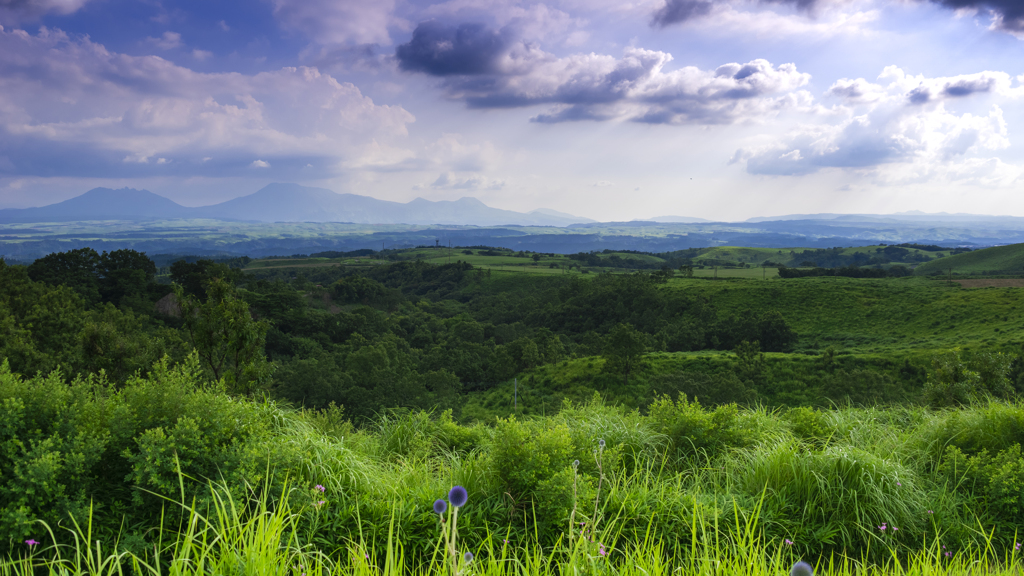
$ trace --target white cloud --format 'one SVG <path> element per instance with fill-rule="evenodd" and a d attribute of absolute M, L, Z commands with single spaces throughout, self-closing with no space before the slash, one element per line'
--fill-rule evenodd
<path fill-rule="evenodd" d="M 1008 126 L 1000 107 L 993 103 L 986 113 L 957 113 L 948 109 L 948 104 L 971 96 L 1013 99 L 1024 95 L 1019 87 L 1012 87 L 1009 74 L 989 71 L 959 76 L 930 78 L 909 75 L 891 65 L 878 78 L 890 81 L 886 86 L 859 79 L 840 79 L 825 94 L 844 100 L 848 114 L 840 122 L 829 124 L 809 124 L 798 127 L 785 137 L 768 144 L 737 151 L 733 162 L 744 162 L 751 173 L 786 175 L 806 174 L 829 168 L 864 171 L 872 174 L 881 183 L 904 183 L 935 178 L 980 182 L 1010 181 L 1019 175 L 1020 170 L 1005 164 L 993 154 L 1010 146 Z"/>
<path fill-rule="evenodd" d="M 506 183 L 504 180 L 492 178 L 480 175 L 473 175 L 464 177 L 460 177 L 450 172 L 445 172 L 440 174 L 436 180 L 428 186 L 435 189 L 462 190 L 499 190 L 505 187 Z M 418 185 L 413 189 L 422 189 L 427 187 L 424 185 Z"/>
<path fill-rule="evenodd" d="M 23 21 L 31 21 L 47 14 L 67 15 L 75 12 L 82 8 L 89 0 L 2 0 L 0 4 L 0 24 L 16 24 Z"/>
<path fill-rule="evenodd" d="M 265 161 L 257 159 L 253 161 L 250 165 L 251 168 L 269 168 L 270 164 Z"/>
<path fill-rule="evenodd" d="M 204 61 L 213 56 L 213 52 L 197 49 L 193 49 L 192 54 L 193 58 L 199 61 Z"/>
<path fill-rule="evenodd" d="M 391 43 L 388 27 L 392 20 L 395 4 L 394 0 L 272 0 L 275 15 L 284 27 L 301 34 L 320 44 L 382 44 L 387 45 Z"/>
<path fill-rule="evenodd" d="M 698 26 L 703 30 L 715 31 L 731 35 L 740 34 L 769 38 L 800 35 L 826 38 L 839 35 L 865 35 L 874 33 L 870 25 L 877 21 L 880 15 L 879 11 L 871 9 L 847 11 L 846 7 L 824 10 L 816 17 L 798 13 L 780 13 L 770 9 L 749 10 L 726 4 L 715 4 L 710 13 L 705 17 L 688 22 L 683 26 Z"/>
<path fill-rule="evenodd" d="M 180 47 L 181 45 L 181 34 L 175 32 L 167 31 L 159 38 L 147 37 L 148 42 L 163 50 L 168 50 Z"/>
<path fill-rule="evenodd" d="M 325 157 L 343 160 L 357 157 L 368 143 L 379 141 L 388 147 L 407 136 L 406 125 L 415 119 L 400 106 L 379 106 L 350 83 L 342 83 L 314 68 L 292 67 L 251 75 L 235 73 L 201 74 L 155 56 L 137 57 L 114 53 L 87 39 L 72 39 L 62 32 L 44 29 L 35 36 L 20 30 L 0 33 L 0 155 L 21 156 L 26 164 L 48 163 L 65 172 L 99 170 L 98 159 L 114 154 L 129 163 L 144 164 L 155 157 L 175 157 L 179 166 L 188 157 L 198 164 L 201 158 L 216 157 L 219 162 L 249 162 L 254 156 L 278 166 L 274 158 Z M 87 163 L 67 159 L 90 157 Z M 32 153 L 40 156 L 27 162 Z"/>

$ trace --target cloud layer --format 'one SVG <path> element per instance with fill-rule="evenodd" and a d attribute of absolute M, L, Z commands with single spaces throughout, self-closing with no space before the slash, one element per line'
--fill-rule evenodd
<path fill-rule="evenodd" d="M 667 52 L 626 47 L 621 58 L 596 54 L 576 54 L 560 58 L 521 40 L 511 40 L 508 33 L 473 24 L 448 27 L 426 22 L 415 29 L 411 42 L 399 46 L 395 54 L 402 69 L 445 78 L 443 85 L 450 98 L 463 101 L 472 108 L 506 108 L 550 105 L 549 110 L 533 117 L 535 122 L 552 123 L 580 120 L 605 120 L 620 119 L 659 124 L 724 124 L 748 120 L 763 120 L 784 109 L 808 105 L 811 97 L 798 89 L 809 81 L 809 75 L 799 72 L 793 64 L 774 65 L 763 59 L 723 65 L 712 71 L 693 67 L 665 70 L 673 57 Z"/>
<path fill-rule="evenodd" d="M 6 172 L 39 173 L 40 150 L 49 150 L 48 170 L 56 175 L 118 173 L 133 165 L 132 171 L 175 170 L 187 164 L 193 169 L 226 171 L 251 166 L 305 165 L 317 157 L 321 166 L 363 154 L 368 143 L 404 136 L 412 115 L 399 106 L 378 106 L 355 87 L 308 67 L 291 67 L 250 75 L 235 73 L 201 74 L 155 56 L 135 57 L 109 51 L 85 38 L 75 39 L 62 32 L 43 29 L 37 36 L 21 31 L 0 31 L 0 155 L 8 160 Z"/>
<path fill-rule="evenodd" d="M 1009 146 L 1009 132 L 1002 108 L 993 104 L 986 113 L 954 113 L 946 105 L 973 96 L 991 94 L 1014 100 L 1024 94 L 1007 73 L 989 71 L 961 76 L 929 78 L 909 75 L 895 66 L 890 66 L 878 77 L 888 85 L 857 79 L 841 79 L 832 85 L 825 95 L 840 99 L 847 112 L 846 119 L 834 124 L 809 124 L 800 127 L 776 142 L 756 148 L 739 150 L 733 161 L 745 161 L 748 171 L 755 174 L 802 175 L 828 168 L 867 169 L 894 164 L 915 167 L 910 171 L 918 175 L 942 173 L 948 174 L 971 172 L 967 167 L 991 165 L 992 154 Z"/>

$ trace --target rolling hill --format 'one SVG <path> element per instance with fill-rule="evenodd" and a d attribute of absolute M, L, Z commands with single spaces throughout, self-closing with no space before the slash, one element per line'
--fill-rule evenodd
<path fill-rule="evenodd" d="M 939 260 L 922 264 L 915 269 L 915 275 L 927 275 L 935 273 L 943 273 L 951 270 L 956 274 L 1019 274 L 1024 273 L 1024 244 L 1012 244 L 1004 246 L 998 246 L 950 256 Z"/>

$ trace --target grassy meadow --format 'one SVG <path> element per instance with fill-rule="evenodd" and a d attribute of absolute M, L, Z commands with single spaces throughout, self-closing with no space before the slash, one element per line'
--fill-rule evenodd
<path fill-rule="evenodd" d="M 1024 405 L 994 401 L 956 409 L 841 407 L 827 410 L 705 407 L 694 401 L 661 399 L 642 414 L 595 398 L 580 404 L 566 403 L 556 414 L 461 425 L 447 413 L 399 412 L 383 415 L 371 426 L 355 429 L 338 409 L 318 412 L 295 410 L 272 402 L 233 399 L 197 380 L 198 372 L 187 363 L 179 368 L 161 368 L 114 391 L 93 378 L 67 384 L 53 377 L 26 378 L 0 370 L 0 393 L 5 399 L 6 420 L 38 457 L 8 481 L 7 490 L 26 490 L 19 517 L 4 509 L 9 558 L 0 567 L 4 574 L 164 574 L 430 573 L 547 574 L 563 572 L 635 574 L 685 572 L 713 575 L 727 569 L 747 574 L 778 574 L 801 557 L 819 567 L 819 574 L 879 573 L 956 574 L 981 566 L 995 574 L 1019 570 L 1018 531 L 1022 521 L 1020 444 L 1024 439 Z M 456 524 L 450 509 L 443 523 L 433 507 L 455 485 L 466 487 L 469 500 L 458 510 L 457 537 L 444 533 Z M 85 438 L 98 439 L 90 449 L 60 449 Z"/>
<path fill-rule="evenodd" d="M 87 288 L 33 281 L 28 271 L 0 263 L 0 444 L 0 574 L 458 575 L 669 574 L 777 576 L 802 558 L 815 566 L 818 576 L 1020 574 L 1024 519 L 1024 409 L 1019 392 L 1024 372 L 1022 291 L 1013 287 L 970 288 L 926 277 L 874 278 L 820 277 L 784 279 L 755 264 L 773 256 L 761 249 L 719 248 L 692 255 L 746 266 L 695 267 L 692 277 L 660 273 L 661 256 L 608 251 L 588 260 L 552 254 L 429 248 L 402 251 L 398 262 L 369 257 L 256 259 L 239 270 L 202 262 L 171 270 L 193 312 L 178 318 L 141 313 L 166 294 L 157 284 L 114 303 L 83 300 Z M 207 358 L 228 344 L 194 335 L 203 329 L 259 352 L 243 369 L 261 373 L 262 384 L 240 389 L 242 363 L 226 376 L 213 372 Z M 630 338 L 641 351 L 628 371 L 612 346 L 616 332 Z M 434 507 L 456 485 L 467 489 L 468 502 L 439 516 Z M 241 336 L 197 324 L 208 316 L 212 325 L 241 324 Z M 201 275 L 233 273 L 235 288 Z M 639 274 L 623 264 L 631 258 L 649 267 Z M 101 284 L 100 299 L 120 288 Z"/>

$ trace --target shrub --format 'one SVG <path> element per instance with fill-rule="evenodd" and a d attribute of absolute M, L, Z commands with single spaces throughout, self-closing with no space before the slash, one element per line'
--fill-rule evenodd
<path fill-rule="evenodd" d="M 704 409 L 698 401 L 688 401 L 685 395 L 681 395 L 675 403 L 668 396 L 663 396 L 655 401 L 650 407 L 649 420 L 654 430 L 667 438 L 668 454 L 684 460 L 696 457 L 713 458 L 728 448 L 748 446 L 754 443 L 758 435 L 755 431 L 747 427 L 745 421 L 740 416 L 738 407 L 734 404 L 720 406 L 711 411 Z"/>
<path fill-rule="evenodd" d="M 966 455 L 956 446 L 947 447 L 943 460 L 938 469 L 938 473 L 946 478 L 972 505 L 979 513 L 983 525 L 999 524 L 1011 535 L 1024 523 L 1024 460 L 1020 444 L 1016 444 L 994 454 L 985 449 L 973 456 Z"/>
<path fill-rule="evenodd" d="M 533 514 L 540 524 L 560 524 L 571 512 L 572 478 L 571 468 L 573 447 L 568 428 L 564 425 L 546 426 L 540 422 L 519 422 L 514 417 L 497 421 L 489 453 L 490 469 L 499 491 L 511 498 L 513 508 L 525 512 L 528 518 Z"/>

